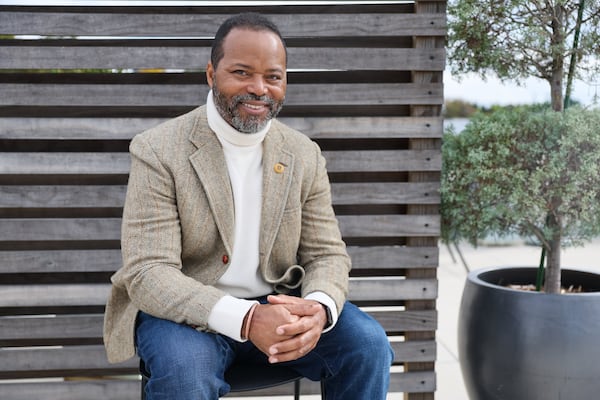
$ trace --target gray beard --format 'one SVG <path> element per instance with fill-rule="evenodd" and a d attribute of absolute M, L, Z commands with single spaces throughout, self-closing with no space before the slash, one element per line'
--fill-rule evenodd
<path fill-rule="evenodd" d="M 212 87 L 214 102 L 219 113 L 223 118 L 227 122 L 239 132 L 249 134 L 257 133 L 265 127 L 269 121 L 277 116 L 283 105 L 283 100 L 279 103 L 267 95 L 259 96 L 248 94 L 235 96 L 228 102 L 226 97 L 218 90 L 216 79 Z M 237 105 L 243 101 L 255 100 L 262 101 L 268 104 L 270 110 L 264 118 L 251 116 L 242 117 L 238 111 Z"/>

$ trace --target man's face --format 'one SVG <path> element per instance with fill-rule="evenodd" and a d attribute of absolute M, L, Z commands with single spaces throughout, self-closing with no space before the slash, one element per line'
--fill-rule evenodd
<path fill-rule="evenodd" d="M 269 120 L 275 117 L 280 111 L 284 101 L 286 88 L 286 59 L 284 47 L 277 35 L 269 31 L 257 31 L 246 29 L 233 29 L 225 38 L 223 45 L 223 57 L 215 68 L 210 62 L 207 67 L 207 76 L 208 82 L 212 89 L 216 108 L 224 119 L 238 131 L 246 133 L 255 133 L 263 128 Z"/>

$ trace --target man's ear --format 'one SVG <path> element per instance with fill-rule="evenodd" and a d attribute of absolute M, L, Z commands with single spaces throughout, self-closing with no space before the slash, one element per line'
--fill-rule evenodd
<path fill-rule="evenodd" d="M 214 78 L 214 74 L 215 72 L 212 63 L 209 61 L 206 68 L 206 74 L 208 85 L 212 90 Z"/>

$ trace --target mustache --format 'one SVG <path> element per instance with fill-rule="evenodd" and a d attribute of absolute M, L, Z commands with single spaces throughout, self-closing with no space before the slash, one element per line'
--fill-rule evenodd
<path fill-rule="evenodd" d="M 260 96 L 253 94 L 247 94 L 234 96 L 232 100 L 233 100 L 234 103 L 238 103 L 246 101 L 260 101 L 266 103 L 271 107 L 272 107 L 277 103 L 274 99 L 269 96 L 265 95 Z"/>

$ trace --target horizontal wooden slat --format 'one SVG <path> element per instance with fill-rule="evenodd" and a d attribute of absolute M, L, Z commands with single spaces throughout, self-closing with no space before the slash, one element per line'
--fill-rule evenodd
<path fill-rule="evenodd" d="M 391 345 L 395 353 L 395 360 L 411 362 L 415 362 L 419 361 L 423 362 L 430 361 L 435 361 L 437 350 L 436 342 L 434 340 L 428 341 L 425 340 L 421 341 L 410 341 L 396 342 L 392 341 Z"/>
<path fill-rule="evenodd" d="M 81 305 L 90 306 L 105 305 L 110 289 L 110 283 L 103 284 L 96 284 L 0 284 L 0 307 L 64 307 Z M 381 301 L 414 300 L 435 299 L 437 294 L 437 281 L 427 279 L 405 279 L 397 277 L 384 277 L 380 278 L 351 278 L 349 299 L 353 301 Z"/>
<path fill-rule="evenodd" d="M 209 88 L 205 85 L 107 85 L 11 84 L 0 84 L 0 91 L 4 94 L 0 99 L 0 106 L 26 105 L 31 106 L 63 106 L 68 105 L 91 106 L 195 106 L 205 103 Z M 435 83 L 431 84 L 393 83 L 384 84 L 372 83 L 358 84 L 333 84 L 289 85 L 285 102 L 286 106 L 335 106 L 431 104 L 443 104 L 442 85 Z"/>
<path fill-rule="evenodd" d="M 0 159 L 0 174 L 19 175 L 90 174 L 129 174 L 130 156 L 126 153 L 59 153 L 4 153 Z M 407 171 L 439 171 L 441 167 L 441 153 L 436 150 L 373 150 L 371 151 L 324 151 L 323 154 L 327 161 L 328 172 L 379 172 L 390 171 L 394 172 Z"/>
<path fill-rule="evenodd" d="M 90 338 L 102 338 L 103 314 L 84 314 L 82 315 L 46 315 L 23 317 L 0 317 L 0 343 L 11 341 L 23 341 L 27 343 L 35 342 L 37 340 L 53 339 Z"/>
<path fill-rule="evenodd" d="M 439 204 L 440 200 L 439 189 L 439 182 L 409 183 L 387 182 L 385 183 L 333 183 L 331 187 L 332 191 L 333 202 L 335 205 L 344 204 Z"/>
<path fill-rule="evenodd" d="M 365 310 L 377 320 L 387 332 L 420 331 L 434 331 L 437 327 L 437 311 L 433 310 L 403 310 L 399 311 L 390 308 L 389 311 L 376 310 L 376 311 Z M 428 287 L 431 282 L 427 282 Z"/>
<path fill-rule="evenodd" d="M 324 151 L 323 154 L 327 160 L 327 168 L 328 172 L 360 172 L 371 171 L 375 172 L 392 171 L 439 171 L 441 168 L 441 153 L 437 150 L 381 150 L 377 151 Z"/>
<path fill-rule="evenodd" d="M 28 285 L 8 284 L 4 285 L 0 284 L 0 307 L 43 307 L 66 306 L 88 306 L 105 305 L 110 291 L 110 283 L 104 284 L 32 284 Z"/>
<path fill-rule="evenodd" d="M 45 219 L 33 218 L 14 218 L 12 219 L 0 219 L 3 228 L 0 232 L 0 241 L 58 241 L 81 240 L 120 240 L 120 234 L 121 218 L 49 218 Z M 343 215 L 338 217 L 342 235 L 352 237 L 385 237 L 418 236 L 438 236 L 440 227 L 440 220 L 438 215 Z"/>
<path fill-rule="evenodd" d="M 415 393 L 425 393 L 434 392 L 436 388 L 436 376 L 434 371 L 417 371 L 413 372 L 407 372 L 395 374 L 393 372 L 391 375 L 389 390 L 390 393 L 394 392 Z"/>
<path fill-rule="evenodd" d="M 154 47 L 55 47 L 21 46 L 1 46 L 0 51 L 0 69 L 172 69 L 197 70 L 205 67 L 210 57 L 210 48 L 193 46 L 177 47 L 158 46 Z M 390 71 L 413 70 L 422 70 L 426 71 L 443 70 L 445 63 L 445 49 L 430 48 L 426 49 L 362 48 L 330 48 L 308 47 L 306 48 L 289 48 L 288 68 L 296 70 L 386 70 Z"/>
<path fill-rule="evenodd" d="M 120 240 L 121 218 L 50 218 L 46 219 L 24 218 L 16 218 L 14 219 L 1 219 L 0 223 L 3 227 L 0 231 L 0 241 L 46 241 L 91 240 Z"/>
<path fill-rule="evenodd" d="M 438 264 L 438 259 L 439 251 L 437 247 L 414 247 L 392 246 L 370 246 L 366 247 L 350 246 L 347 249 L 352 261 L 352 269 L 367 269 L 371 268 L 384 269 L 415 268 L 436 268 Z"/>
<path fill-rule="evenodd" d="M 130 156 L 126 153 L 93 153 L 3 153 L 0 159 L 0 174 L 36 174 L 45 175 L 68 174 L 128 174 L 130 165 Z"/>
<path fill-rule="evenodd" d="M 438 215 L 359 215 L 357 216 L 338 216 L 340 227 L 343 235 L 351 237 L 373 237 L 408 236 L 439 236 L 440 220 Z"/>
<path fill-rule="evenodd" d="M 136 379 L 115 379 L 111 380 L 105 379 L 95 380 L 82 380 L 58 382 L 33 382 L 0 384 L 0 396 L 7 400 L 27 400 L 43 398 L 45 400 L 94 400 L 98 399 L 109 400 L 140 400 L 140 382 Z M 434 371 L 392 373 L 390 379 L 390 392 L 408 392 L 415 393 L 435 391 L 435 375 Z M 239 397 L 275 395 L 282 395 L 291 396 L 293 389 L 290 384 L 263 390 L 240 393 L 231 393 L 228 397 Z M 301 394 L 319 394 L 318 383 L 303 380 L 301 386 Z"/>
<path fill-rule="evenodd" d="M 164 122 L 168 118 L 4 118 L 0 118 L 0 139 L 26 140 L 30 139 L 71 140 L 119 140 L 130 139 L 136 134 Z M 443 130 L 443 119 L 439 117 L 344 117 L 317 118 L 307 117 L 283 117 L 278 119 L 314 139 L 341 138 L 347 139 L 356 138 L 441 138 Z"/>
<path fill-rule="evenodd" d="M 352 301 L 383 301 L 406 300 L 422 300 L 435 299 L 437 296 L 437 281 L 433 279 L 407 279 L 396 277 L 386 277 L 384 278 L 356 278 L 350 280 L 350 290 L 349 299 Z"/>
<path fill-rule="evenodd" d="M 0 349 L 0 379 L 6 371 L 21 371 L 24 373 L 28 371 L 70 371 L 69 375 L 90 376 L 85 370 L 106 370 L 127 368 L 133 372 L 137 370 L 138 366 L 137 360 L 133 359 L 126 362 L 114 365 L 108 363 L 104 347 L 103 345 L 92 345 L 88 346 L 68 346 L 60 348 L 50 348 Z"/>
<path fill-rule="evenodd" d="M 35 251 L 31 250 L 21 251 L 0 251 L 0 274 L 9 273 L 13 274 L 36 273 L 54 273 L 116 271 L 121 265 L 121 253 L 119 249 L 114 249 L 101 250 L 41 250 Z"/>
<path fill-rule="evenodd" d="M 14 185 L 0 185 L 0 208 L 102 208 L 109 207 L 118 208 L 123 206 L 126 192 L 126 185 L 32 185 L 28 186 Z M 439 191 L 439 183 L 435 182 L 415 183 L 391 182 L 381 183 L 376 182 L 372 183 L 332 183 L 332 195 L 334 205 L 399 204 L 438 204 L 440 200 Z"/>
<path fill-rule="evenodd" d="M 0 398 L 7 400 L 33 400 L 31 399 L 47 400 L 139 400 L 141 383 L 139 379 L 130 379 L 126 380 L 122 379 L 97 379 L 70 381 L 36 381 L 34 382 L 28 381 L 22 382 L 0 383 Z"/>
<path fill-rule="evenodd" d="M 28 186 L 12 185 L 0 186 L 0 208 L 75 208 L 92 208 L 115 207 L 122 207 L 124 203 L 126 190 L 126 186 L 122 185 L 60 185 L 56 186 L 44 185 L 32 185 Z"/>
<path fill-rule="evenodd" d="M 137 37 L 157 36 L 162 37 L 191 36 L 212 37 L 220 25 L 229 15 L 225 14 L 195 14 L 191 12 L 181 14 L 111 13 L 108 19 L 106 14 L 88 13 L 69 13 L 49 12 L 45 13 L 27 12 L 10 12 L 6 11 L 0 17 L 2 33 L 24 35 L 58 35 L 73 36 L 77 35 Z M 347 36 L 354 37 L 414 35 L 423 36 L 444 36 L 446 32 L 446 20 L 443 14 L 407 14 L 377 13 L 329 14 L 324 12 L 320 14 L 308 14 L 296 13 L 292 15 L 285 14 L 265 15 L 275 21 L 286 38 L 295 37 L 306 37 L 308 33 L 316 37 L 334 37 Z M 361 9 L 354 6 L 357 12 Z M 230 10 L 235 13 L 235 7 Z"/>
<path fill-rule="evenodd" d="M 119 249 L 112 250 L 50 250 L 4 251 L 0 252 L 0 274 L 9 273 L 13 274 L 32 273 L 54 273 L 116 271 L 121 265 L 121 254 Z M 371 246 L 365 247 L 350 246 L 347 249 L 352 259 L 353 270 L 378 269 L 423 268 L 435 268 L 438 264 L 438 247 Z"/>
<path fill-rule="evenodd" d="M 61 344 L 70 343 L 74 340 L 91 339 L 102 339 L 103 314 L 75 314 L 68 315 L 12 316 L 0 317 L 0 347 L 17 346 L 23 345 L 31 346 L 48 343 Z M 389 307 L 380 307 L 375 311 L 365 310 L 377 320 L 387 332 L 420 331 L 431 331 L 436 329 L 437 314 L 435 310 L 409 311 L 399 311 Z M 427 356 L 418 346 L 424 346 L 418 343 L 402 342 L 404 355 L 397 355 L 398 360 L 407 359 L 409 353 L 412 361 L 425 358 L 433 358 L 430 351 Z M 388 308 L 392 311 L 381 311 Z"/>

